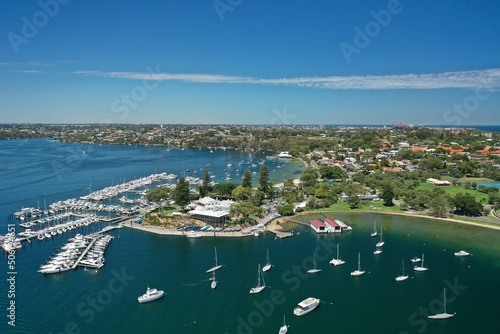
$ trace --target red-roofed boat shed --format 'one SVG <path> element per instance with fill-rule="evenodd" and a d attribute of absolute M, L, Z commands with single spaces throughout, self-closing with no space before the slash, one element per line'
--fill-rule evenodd
<path fill-rule="evenodd" d="M 311 220 L 311 228 L 317 233 L 326 233 L 326 227 L 324 223 L 322 221 L 318 220 Z"/>

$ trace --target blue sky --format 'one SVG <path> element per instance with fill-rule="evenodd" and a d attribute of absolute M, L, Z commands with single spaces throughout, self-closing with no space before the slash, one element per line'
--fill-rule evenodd
<path fill-rule="evenodd" d="M 221 0 L 197 1 L 139 1 L 3 0 L 0 7 L 0 122 L 87 123 L 218 123 L 253 124 L 425 124 L 467 125 L 500 124 L 500 2 L 455 0 L 305 1 Z"/>

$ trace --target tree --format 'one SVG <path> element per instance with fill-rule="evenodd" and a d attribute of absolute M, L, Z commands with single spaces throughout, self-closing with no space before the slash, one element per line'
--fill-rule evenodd
<path fill-rule="evenodd" d="M 184 177 L 180 178 L 178 183 L 173 191 L 173 197 L 176 204 L 182 207 L 186 206 L 190 201 L 190 191 L 189 184 Z"/>
<path fill-rule="evenodd" d="M 343 175 L 343 171 L 340 167 L 336 166 L 330 166 L 322 165 L 319 169 L 319 173 L 320 173 L 322 178 L 333 180 L 342 179 Z"/>
<path fill-rule="evenodd" d="M 393 201 L 394 195 L 394 190 L 392 184 L 389 182 L 387 182 L 383 187 L 382 193 L 381 194 L 381 198 L 382 198 L 384 202 L 384 206 L 392 206 L 394 205 Z"/>
<path fill-rule="evenodd" d="M 279 206 L 277 209 L 278 213 L 283 216 L 292 216 L 294 213 L 294 208 L 293 204 L 287 204 L 283 206 Z"/>
<path fill-rule="evenodd" d="M 443 217 L 441 218 L 447 217 L 448 214 L 450 210 L 450 206 L 449 201 L 446 195 L 441 194 L 436 197 L 435 196 L 429 205 L 431 215 L 437 217 Z"/>
<path fill-rule="evenodd" d="M 245 222 L 246 222 L 250 215 L 257 215 L 257 216 L 262 214 L 263 210 L 262 208 L 256 206 L 249 202 L 243 202 L 231 205 L 230 210 L 230 215 L 233 217 L 239 216 L 243 216 L 245 218 Z"/>
<path fill-rule="evenodd" d="M 481 203 L 477 202 L 474 197 L 467 193 L 466 194 L 458 193 L 453 199 L 453 203 L 455 207 L 455 213 L 457 214 L 469 216 L 481 216 L 483 211 L 483 207 Z"/>
<path fill-rule="evenodd" d="M 231 197 L 232 196 L 232 192 L 236 187 L 237 186 L 232 183 L 218 183 L 214 185 L 212 189 L 212 193 L 215 195 Z"/>
<path fill-rule="evenodd" d="M 247 188 L 252 188 L 252 175 L 250 170 L 248 169 L 246 169 L 243 174 L 242 183 L 242 187 Z"/>
<path fill-rule="evenodd" d="M 318 171 L 315 169 L 311 168 L 307 168 L 303 173 L 300 178 L 301 181 L 304 188 L 313 187 L 315 186 L 318 178 Z"/>
<path fill-rule="evenodd" d="M 261 166 L 259 170 L 259 182 L 260 190 L 261 190 L 266 194 L 268 194 L 270 190 L 271 186 L 269 179 L 269 175 L 270 175 L 268 166 L 266 165 L 261 165 Z"/>
<path fill-rule="evenodd" d="M 165 187 L 158 187 L 154 189 L 152 189 L 147 191 L 146 196 L 149 201 L 152 201 L 158 203 L 163 200 L 167 199 L 169 195 L 169 189 Z"/>
<path fill-rule="evenodd" d="M 251 193 L 251 189 L 246 187 L 241 186 L 237 186 L 232 192 L 232 197 L 233 197 L 238 201 L 242 201 L 246 200 L 250 197 Z"/>
<path fill-rule="evenodd" d="M 199 189 L 200 197 L 204 197 L 208 195 L 211 189 L 210 188 L 210 176 L 208 170 L 205 170 L 202 182 L 202 184 Z"/>

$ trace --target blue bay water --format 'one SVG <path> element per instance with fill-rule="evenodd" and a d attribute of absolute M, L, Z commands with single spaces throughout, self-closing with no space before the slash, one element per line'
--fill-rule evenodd
<path fill-rule="evenodd" d="M 497 333 L 500 323 L 498 312 L 500 265 L 499 231 L 425 219 L 378 215 L 340 214 L 334 217 L 352 226 L 354 231 L 332 236 L 316 235 L 307 227 L 296 228 L 294 238 L 277 240 L 270 234 L 240 239 L 220 238 L 191 239 L 151 234 L 126 228 L 110 232 L 115 238 L 107 249 L 105 266 L 97 272 L 79 269 L 61 274 L 44 276 L 35 271 L 68 237 L 59 237 L 26 245 L 16 256 L 16 327 L 8 327 L 6 269 L 0 284 L 1 333 L 98 333 L 109 332 L 132 333 L 277 333 L 285 314 L 290 333 Z M 89 182 L 96 189 L 162 171 L 181 174 L 187 169 L 211 168 L 221 176 L 226 164 L 248 159 L 248 153 L 226 151 L 170 150 L 142 147 L 74 145 L 48 141 L 0 141 L 1 162 L 0 208 L 1 228 L 5 230 L 9 214 L 25 206 L 35 206 L 45 198 L 47 203 L 88 193 Z M 454 318 L 440 322 L 429 322 L 420 310 L 428 308 L 440 313 L 439 297 L 444 287 L 448 289 L 448 312 L 458 313 Z M 258 263 L 264 264 L 268 248 L 274 267 L 264 275 L 268 288 L 258 295 L 250 295 L 249 290 L 255 283 Z M 300 318 L 293 316 L 293 306 L 311 295 L 324 301 L 316 311 Z M 217 272 L 218 288 L 212 291 L 205 271 L 213 265 L 213 247 L 217 247 L 219 262 L 225 266 Z M 140 305 L 136 299 L 149 286 L 167 291 L 162 300 Z M 375 222 L 384 226 L 384 253 L 374 256 L 376 238 L 369 238 Z M 429 272 L 414 273 L 409 258 L 424 253 Z M 300 171 L 299 164 L 289 163 L 275 171 L 274 178 Z M 403 257 L 411 279 L 400 283 L 394 282 Z M 342 258 L 348 262 L 338 268 L 327 263 L 335 254 L 338 242 Z M 357 268 L 357 252 L 361 252 L 361 267 L 368 272 L 363 276 L 354 279 L 349 273 Z M 313 276 L 304 274 L 312 265 L 312 252 L 316 252 L 318 267 L 324 270 Z M 452 253 L 463 248 L 472 253 L 471 257 L 457 258 Z M 306 222 L 317 216 L 299 218 Z"/>

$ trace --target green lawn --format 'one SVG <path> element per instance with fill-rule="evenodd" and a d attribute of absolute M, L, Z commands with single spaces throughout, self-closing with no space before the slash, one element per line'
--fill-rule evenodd
<path fill-rule="evenodd" d="M 447 195 L 454 196 L 459 193 L 467 193 L 471 195 L 476 198 L 476 200 L 480 201 L 482 203 L 487 203 L 488 199 L 488 195 L 472 189 L 466 189 L 462 186 L 451 186 L 447 187 L 439 187 L 444 190 Z M 424 189 L 432 191 L 432 190 L 437 187 L 429 183 L 422 183 L 416 188 L 419 189 Z"/>
<path fill-rule="evenodd" d="M 175 212 L 179 212 L 180 210 L 181 209 L 177 206 L 166 206 L 162 208 L 162 217 L 166 217 L 166 216 L 170 215 Z"/>

